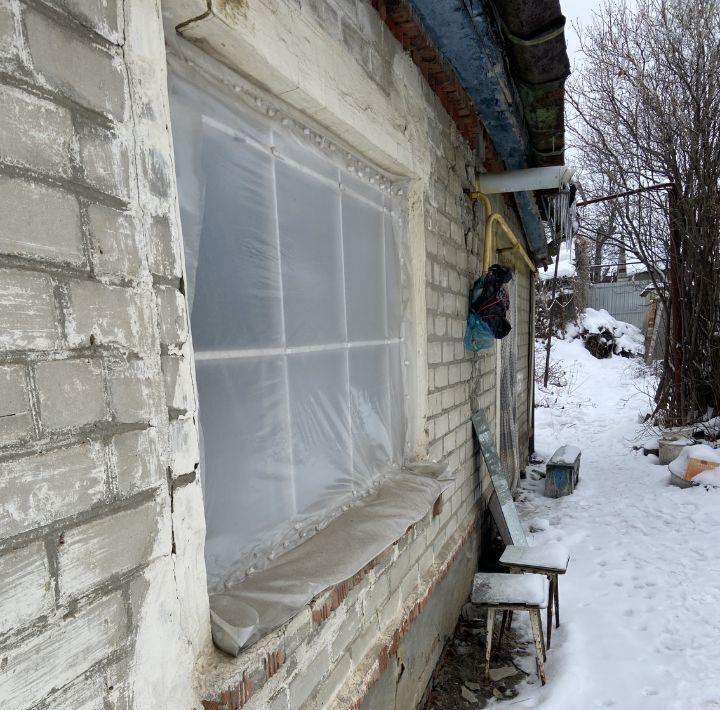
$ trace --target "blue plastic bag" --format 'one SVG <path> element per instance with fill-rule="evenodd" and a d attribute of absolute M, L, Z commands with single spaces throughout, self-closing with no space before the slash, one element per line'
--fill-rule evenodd
<path fill-rule="evenodd" d="M 495 342 L 495 338 L 491 330 L 485 322 L 474 313 L 469 313 L 467 320 L 467 326 L 464 338 L 465 349 L 469 351 L 474 352 L 492 347 Z"/>

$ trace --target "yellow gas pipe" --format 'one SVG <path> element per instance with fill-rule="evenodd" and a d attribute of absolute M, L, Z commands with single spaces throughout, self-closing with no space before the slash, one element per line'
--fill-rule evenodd
<path fill-rule="evenodd" d="M 469 193 L 472 200 L 480 200 L 483 204 L 485 215 L 484 242 L 483 264 L 482 273 L 484 274 L 488 272 L 494 253 L 494 238 L 493 225 L 498 224 L 511 242 L 512 246 L 497 250 L 502 251 L 517 249 L 527 264 L 532 273 L 537 273 L 537 269 L 515 236 L 511 228 L 505 219 L 500 213 L 492 211 L 492 207 L 488 196 L 481 192 L 477 191 Z"/>

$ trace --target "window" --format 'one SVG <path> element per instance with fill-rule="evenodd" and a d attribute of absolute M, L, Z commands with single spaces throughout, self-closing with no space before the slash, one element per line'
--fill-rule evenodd
<path fill-rule="evenodd" d="M 389 191 L 358 177 L 340 159 L 340 150 L 321 149 L 326 140 L 269 110 L 270 116 L 250 111 L 240 102 L 230 105 L 175 76 L 170 81 L 172 120 L 198 390 L 203 461 L 202 470 L 207 522 L 206 555 L 211 588 L 230 574 L 243 575 L 326 520 L 356 497 L 369 491 L 380 476 L 401 464 L 404 433 L 402 370 L 402 298 L 398 224 Z"/>

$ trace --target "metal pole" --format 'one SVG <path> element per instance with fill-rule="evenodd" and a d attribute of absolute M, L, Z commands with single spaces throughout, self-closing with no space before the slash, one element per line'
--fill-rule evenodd
<path fill-rule="evenodd" d="M 546 357 L 544 377 L 543 387 L 547 387 L 549 376 L 549 368 L 552 332 L 554 317 L 554 308 L 556 295 L 557 279 L 560 256 L 560 246 L 559 244 L 555 262 L 555 266 L 553 280 L 552 296 L 551 300 L 549 317 L 548 322 L 548 334 L 546 348 Z"/>

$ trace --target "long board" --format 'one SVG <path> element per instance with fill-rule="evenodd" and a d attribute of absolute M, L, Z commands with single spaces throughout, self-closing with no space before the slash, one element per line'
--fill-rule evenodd
<path fill-rule="evenodd" d="M 490 501 L 490 509 L 496 524 L 506 545 L 527 545 L 527 540 L 506 478 L 502 470 L 501 462 L 497 452 L 493 438 L 484 415 L 481 410 L 473 414 L 472 420 L 483 458 L 489 472 L 494 491 Z"/>

